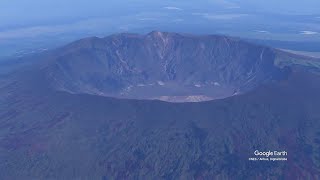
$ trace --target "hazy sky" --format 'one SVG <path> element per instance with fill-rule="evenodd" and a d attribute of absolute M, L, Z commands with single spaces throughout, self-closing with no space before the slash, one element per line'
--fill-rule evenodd
<path fill-rule="evenodd" d="M 223 10 L 223 8 L 233 9 L 236 11 L 257 11 L 273 13 L 304 14 L 312 14 L 320 12 L 320 0 L 240 0 L 0 0 L 0 28 L 9 28 L 13 26 L 21 26 L 34 24 L 53 23 L 59 23 L 63 21 L 71 21 L 78 18 L 97 16 L 125 15 L 131 13 L 142 11 L 154 10 L 163 6 L 172 6 L 187 9 L 200 8 L 212 8 L 212 10 Z"/>
<path fill-rule="evenodd" d="M 105 36 L 113 33 L 126 32 L 133 32 L 144 33 L 154 30 L 170 31 L 191 33 L 222 34 L 250 38 L 286 40 L 320 41 L 320 0 L 0 0 L 0 56 L 3 54 L 9 54 L 14 51 L 20 51 L 20 49 L 49 48 L 53 46 L 57 46 L 77 39 L 89 36 Z"/>

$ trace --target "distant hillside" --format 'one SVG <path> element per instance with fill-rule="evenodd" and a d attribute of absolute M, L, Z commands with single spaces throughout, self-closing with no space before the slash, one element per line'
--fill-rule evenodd
<path fill-rule="evenodd" d="M 315 42 L 309 41 L 310 42 L 300 41 L 289 41 L 273 40 L 269 40 L 251 39 L 247 39 L 247 41 L 258 44 L 269 46 L 275 48 L 284 49 L 288 49 L 296 51 L 316 52 L 320 52 L 320 42 L 314 41 Z"/>

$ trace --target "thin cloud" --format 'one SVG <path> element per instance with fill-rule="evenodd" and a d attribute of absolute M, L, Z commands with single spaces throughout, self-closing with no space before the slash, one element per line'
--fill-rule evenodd
<path fill-rule="evenodd" d="M 217 14 L 201 13 L 193 13 L 193 15 L 201 16 L 201 17 L 211 20 L 229 20 L 245 17 L 249 15 L 247 14 Z"/>
<path fill-rule="evenodd" d="M 177 18 L 179 19 L 174 19 L 173 22 L 183 22 L 185 20 L 183 19 Z"/>
<path fill-rule="evenodd" d="M 225 0 L 211 0 L 212 3 L 217 4 L 224 7 L 228 9 L 233 9 L 240 8 L 240 6 L 236 3 Z"/>
<path fill-rule="evenodd" d="M 168 7 L 164 7 L 164 9 L 171 10 L 173 10 L 182 11 L 183 9 L 176 7 L 170 6 L 166 6 Z"/>
<path fill-rule="evenodd" d="M 144 21 L 154 21 L 158 19 L 156 18 L 140 18 L 137 20 Z"/>
<path fill-rule="evenodd" d="M 265 33 L 263 34 L 270 33 L 269 31 L 261 30 L 255 30 L 255 32 L 260 33 Z"/>
<path fill-rule="evenodd" d="M 135 18 L 140 21 L 159 21 L 164 19 L 168 17 L 169 13 L 157 12 L 141 12 L 143 13 L 139 13 L 135 15 Z"/>
<path fill-rule="evenodd" d="M 312 31 L 300 31 L 300 34 L 305 35 L 315 35 L 320 33 L 313 31 Z"/>
<path fill-rule="evenodd" d="M 238 9 L 242 7 L 238 6 L 234 5 L 236 6 L 231 6 L 225 8 L 229 9 Z"/>

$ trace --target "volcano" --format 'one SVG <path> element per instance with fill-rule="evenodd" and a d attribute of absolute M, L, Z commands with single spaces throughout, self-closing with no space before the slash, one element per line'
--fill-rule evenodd
<path fill-rule="evenodd" d="M 202 36 L 154 31 L 146 35 L 132 34 L 117 34 L 102 38 L 93 37 L 80 40 L 57 49 L 34 56 L 20 59 L 33 61 L 0 76 L 0 179 L 291 179 L 320 179 L 320 167 L 320 95 L 319 59 L 293 54 L 268 47 L 252 44 L 237 38 L 214 35 Z M 255 155 L 255 151 L 264 152 L 287 152 L 284 161 L 253 161 L 249 158 L 260 158 Z"/>

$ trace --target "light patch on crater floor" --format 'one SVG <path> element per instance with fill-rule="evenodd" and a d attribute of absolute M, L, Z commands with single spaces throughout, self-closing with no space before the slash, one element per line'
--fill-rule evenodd
<path fill-rule="evenodd" d="M 157 81 L 158 85 L 163 86 L 166 84 L 162 81 L 158 81 L 158 83 Z"/>
<path fill-rule="evenodd" d="M 147 85 L 144 84 L 138 84 L 137 87 L 143 87 Z"/>
<path fill-rule="evenodd" d="M 215 98 L 202 95 L 193 95 L 189 96 L 162 96 L 154 98 L 152 98 L 152 99 L 164 101 L 169 102 L 173 102 L 177 103 L 182 102 L 200 102 L 214 100 Z"/>

